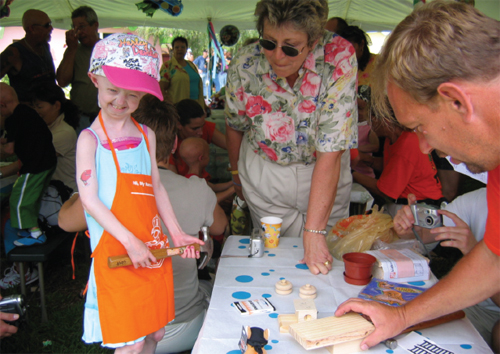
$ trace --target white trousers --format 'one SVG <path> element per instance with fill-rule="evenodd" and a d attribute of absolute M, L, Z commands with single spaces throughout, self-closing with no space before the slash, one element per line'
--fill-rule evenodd
<path fill-rule="evenodd" d="M 302 237 L 307 214 L 312 176 L 315 164 L 307 165 L 297 163 L 286 166 L 282 166 L 265 160 L 253 151 L 245 136 L 243 136 L 238 163 L 239 176 L 243 187 L 243 193 L 250 210 L 254 227 L 260 226 L 260 218 L 267 216 L 276 216 L 283 219 L 281 237 Z M 334 204 L 328 222 L 328 227 L 331 228 L 338 220 L 348 217 L 352 179 L 350 171 L 350 155 L 347 150 L 342 156 L 340 175 Z"/>

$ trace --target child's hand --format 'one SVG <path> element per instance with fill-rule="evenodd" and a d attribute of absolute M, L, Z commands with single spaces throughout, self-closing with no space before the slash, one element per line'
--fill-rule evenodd
<path fill-rule="evenodd" d="M 135 237 L 132 237 L 130 241 L 129 247 L 126 247 L 129 256 L 133 264 L 136 269 L 140 267 L 148 267 L 153 263 L 157 261 L 149 249 L 142 241 Z"/>
<path fill-rule="evenodd" d="M 198 238 L 190 236 L 184 233 L 180 233 L 172 237 L 173 241 L 175 247 L 179 247 L 195 243 L 197 243 L 204 246 L 204 242 Z M 187 247 L 185 251 L 181 256 L 183 258 L 198 258 L 200 257 L 200 253 L 199 251 L 195 251 L 194 247 Z"/>

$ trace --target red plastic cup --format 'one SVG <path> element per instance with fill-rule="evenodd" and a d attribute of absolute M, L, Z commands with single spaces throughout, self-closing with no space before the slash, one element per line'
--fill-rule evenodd
<path fill-rule="evenodd" d="M 347 283 L 358 285 L 364 285 L 368 283 L 371 279 L 372 265 L 376 262 L 376 258 L 371 255 L 365 253 L 355 252 L 343 254 L 343 258 L 345 266 L 345 270 L 344 277 Z"/>

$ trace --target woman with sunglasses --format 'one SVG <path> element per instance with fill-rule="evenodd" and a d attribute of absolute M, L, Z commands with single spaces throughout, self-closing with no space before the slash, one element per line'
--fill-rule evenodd
<path fill-rule="evenodd" d="M 328 15 L 327 0 L 262 0 L 256 5 L 257 26 L 260 36 L 259 42 L 242 48 L 233 59 L 229 69 L 226 89 L 227 145 L 237 194 L 248 202 L 254 225 L 260 225 L 260 218 L 269 215 L 283 218 L 281 236 L 304 237 L 304 261 L 313 274 L 326 273 L 331 269 L 332 257 L 328 251 L 325 239 L 326 228 L 333 226 L 336 221 L 348 216 L 351 182 L 349 152 L 343 152 L 357 146 L 356 76 L 357 63 L 353 47 L 340 36 L 324 30 Z"/>

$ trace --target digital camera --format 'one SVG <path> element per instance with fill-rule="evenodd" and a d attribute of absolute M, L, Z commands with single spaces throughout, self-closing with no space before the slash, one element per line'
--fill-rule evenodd
<path fill-rule="evenodd" d="M 420 226 L 424 228 L 430 229 L 443 226 L 442 217 L 438 212 L 439 209 L 433 206 L 429 205 L 425 203 L 417 203 L 419 204 L 410 205 L 411 210 L 415 220 L 414 225 Z"/>
<path fill-rule="evenodd" d="M 25 320 L 26 312 L 26 308 L 24 299 L 23 295 L 12 295 L 4 298 L 0 300 L 0 312 L 18 314 L 19 316 L 18 320 L 14 321 L 3 321 L 15 326 L 18 326 L 20 322 Z"/>

